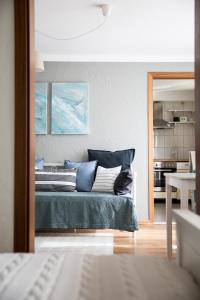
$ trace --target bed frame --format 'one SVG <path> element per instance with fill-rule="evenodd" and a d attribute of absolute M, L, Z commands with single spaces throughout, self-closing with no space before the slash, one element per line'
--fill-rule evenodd
<path fill-rule="evenodd" d="M 177 235 L 177 262 L 179 266 L 187 270 L 192 276 L 200 287 L 200 216 L 197 215 L 188 210 L 174 210 L 173 213 L 176 221 Z"/>

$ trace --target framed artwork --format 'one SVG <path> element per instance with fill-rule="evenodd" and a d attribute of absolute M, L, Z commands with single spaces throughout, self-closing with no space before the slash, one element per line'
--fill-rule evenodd
<path fill-rule="evenodd" d="M 52 92 L 51 115 L 51 134 L 88 134 L 89 127 L 88 122 L 88 113 L 89 109 L 88 106 L 89 90 L 88 83 L 52 83 Z"/>
<path fill-rule="evenodd" d="M 35 99 L 35 133 L 38 134 L 47 134 L 47 103 L 48 87 L 48 83 L 41 82 L 37 82 L 36 84 Z"/>

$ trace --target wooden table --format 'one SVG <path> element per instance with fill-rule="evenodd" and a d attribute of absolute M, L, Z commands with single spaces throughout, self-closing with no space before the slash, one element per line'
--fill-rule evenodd
<path fill-rule="evenodd" d="M 193 190 L 193 192 L 196 188 L 196 184 L 195 180 L 196 178 L 196 174 L 194 173 L 165 173 L 166 181 L 166 210 L 167 242 L 167 253 L 168 259 L 171 259 L 172 255 L 172 186 L 178 188 L 180 191 L 180 203 L 181 209 L 188 209 L 188 196 L 189 190 Z"/>

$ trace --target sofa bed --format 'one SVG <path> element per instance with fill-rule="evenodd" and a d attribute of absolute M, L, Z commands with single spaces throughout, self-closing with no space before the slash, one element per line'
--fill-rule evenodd
<path fill-rule="evenodd" d="M 136 173 L 132 171 L 132 165 L 134 153 L 132 149 L 118 151 L 112 152 L 108 151 L 90 150 L 89 158 L 87 162 L 75 163 L 65 159 L 64 163 L 44 163 L 41 169 L 36 172 L 36 192 L 35 196 L 36 202 L 36 231 L 44 230 L 65 229 L 114 229 L 128 231 L 132 232 L 138 229 L 138 227 L 135 210 L 136 196 Z M 116 188 L 118 192 L 114 191 L 118 179 L 119 183 Z M 123 176 L 123 183 L 121 180 Z"/>

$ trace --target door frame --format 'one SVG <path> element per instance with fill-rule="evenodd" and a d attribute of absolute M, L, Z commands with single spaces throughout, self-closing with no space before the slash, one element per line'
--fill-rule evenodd
<path fill-rule="evenodd" d="M 14 183 L 15 187 L 14 196 L 14 252 L 30 252 L 34 251 L 35 224 L 34 171 L 35 149 L 34 118 L 34 100 L 35 68 L 35 56 L 34 52 L 35 46 L 34 35 L 35 37 L 34 18 L 34 0 L 14 0 L 15 4 L 15 96 L 15 179 Z M 200 0 L 195 0 L 195 73 L 196 85 L 195 94 L 196 128 L 195 132 L 196 138 L 196 157 L 200 159 L 200 118 L 197 117 L 200 116 Z M 196 159 L 197 181 L 197 211 L 200 215 L 200 160 Z M 154 72 L 148 74 L 149 86 L 159 73 Z M 152 170 L 152 146 L 149 152 L 149 171 Z M 154 220 L 154 212 L 152 208 L 150 200 L 149 205 L 150 220 Z M 152 133 L 153 127 L 151 114 L 149 116 L 149 125 L 148 132 Z M 149 189 L 152 185 L 152 175 L 149 179 Z M 164 77 L 171 73 L 162 74 Z M 149 90 L 149 102 L 151 96 Z"/>
<path fill-rule="evenodd" d="M 200 0 L 195 0 L 195 114 L 196 118 L 195 129 L 195 140 L 196 160 L 196 204 L 197 212 L 200 216 Z"/>
<path fill-rule="evenodd" d="M 148 75 L 148 187 L 149 209 L 149 218 L 151 223 L 155 222 L 154 221 L 154 189 L 153 191 L 154 184 L 154 180 L 153 163 L 154 159 L 153 158 L 153 148 L 154 144 L 153 139 L 154 138 L 153 133 L 153 80 L 158 79 L 162 80 L 171 79 L 195 79 L 194 72 L 149 72 Z"/>
<path fill-rule="evenodd" d="M 14 252 L 34 252 L 35 222 L 35 182 L 34 175 L 35 153 L 34 105 L 35 84 L 35 43 L 34 38 L 35 34 L 34 17 L 34 0 L 14 0 L 15 43 L 15 147 L 14 196 Z"/>

